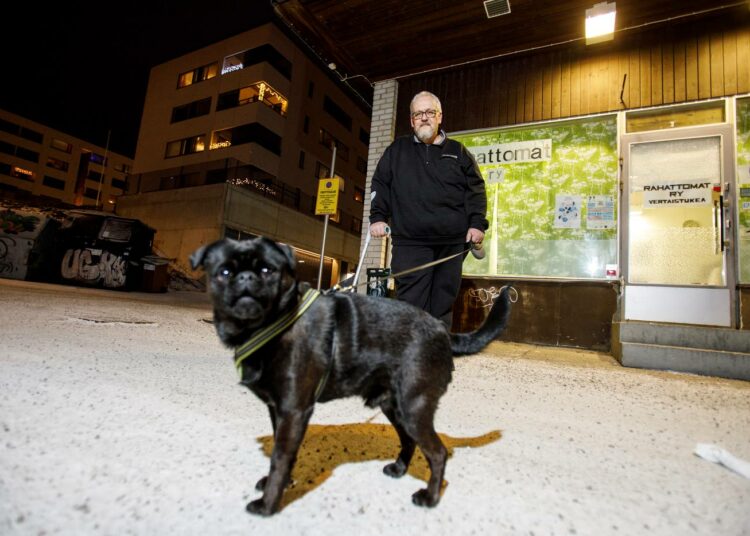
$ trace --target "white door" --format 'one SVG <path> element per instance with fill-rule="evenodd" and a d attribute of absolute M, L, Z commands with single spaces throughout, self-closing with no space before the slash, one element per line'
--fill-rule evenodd
<path fill-rule="evenodd" d="M 733 198 L 732 131 L 730 125 L 721 125 L 625 135 L 623 141 L 624 208 L 623 213 L 623 273 L 625 277 L 624 302 L 625 320 L 632 320 L 722 326 L 736 326 L 735 266 L 732 248 L 733 223 L 731 219 Z"/>

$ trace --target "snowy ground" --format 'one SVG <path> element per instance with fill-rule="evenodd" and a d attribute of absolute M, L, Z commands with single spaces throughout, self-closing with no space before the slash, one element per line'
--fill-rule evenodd
<path fill-rule="evenodd" d="M 195 292 L 144 295 L 0 280 L 0 534 L 224 535 L 237 534 L 384 535 L 388 534 L 477 535 L 551 534 L 608 535 L 750 535 L 750 481 L 693 455 L 696 443 L 715 443 L 750 461 L 750 382 L 620 368 L 607 354 L 494 342 L 485 353 L 457 360 L 454 379 L 436 417 L 436 427 L 452 452 L 446 471 L 447 488 L 437 509 L 413 507 L 409 495 L 424 485 L 425 465 L 421 457 L 408 475 L 398 481 L 382 475 L 381 467 L 398 452 L 398 444 L 384 417 L 354 398 L 317 406 L 282 512 L 266 520 L 245 513 L 244 503 L 259 496 L 252 486 L 268 469 L 270 423 L 264 406 L 238 384 L 229 350 L 222 348 L 214 334 L 204 296 Z"/>

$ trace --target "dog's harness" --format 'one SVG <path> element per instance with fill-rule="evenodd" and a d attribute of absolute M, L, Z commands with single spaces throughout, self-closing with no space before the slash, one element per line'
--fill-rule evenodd
<path fill-rule="evenodd" d="M 242 365 L 244 361 L 264 345 L 287 329 L 304 314 L 321 294 L 318 290 L 308 289 L 299 301 L 295 308 L 286 313 L 269 325 L 259 331 L 243 344 L 235 349 L 235 365 L 242 381 L 243 379 L 243 370 Z M 316 391 L 316 400 L 319 395 L 329 374 L 327 372 L 322 379 Z"/>

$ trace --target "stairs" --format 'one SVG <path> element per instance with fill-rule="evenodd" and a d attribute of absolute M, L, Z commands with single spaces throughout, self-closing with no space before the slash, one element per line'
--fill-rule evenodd
<path fill-rule="evenodd" d="M 750 380 L 750 330 L 741 330 L 702 326 L 632 321 L 613 322 L 612 345 L 612 352 L 623 366 L 650 369 L 668 370 L 735 379 Z"/>

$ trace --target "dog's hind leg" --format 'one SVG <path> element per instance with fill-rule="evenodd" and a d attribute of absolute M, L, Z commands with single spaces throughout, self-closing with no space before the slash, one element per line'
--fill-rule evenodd
<path fill-rule="evenodd" d="M 437 405 L 437 400 L 431 400 L 423 395 L 409 401 L 408 407 L 403 408 L 404 417 L 403 422 L 406 432 L 415 440 L 428 462 L 431 472 L 427 487 L 419 490 L 412 495 L 412 500 L 415 505 L 432 507 L 439 503 L 447 457 L 447 450 L 434 429 L 433 420 Z"/>
<path fill-rule="evenodd" d="M 263 515 L 270 515 L 278 511 L 283 493 L 289 479 L 299 448 L 304 437 L 313 408 L 311 407 L 303 411 L 298 411 L 284 414 L 276 412 L 276 422 L 277 426 L 269 473 L 264 486 L 262 497 L 247 504 L 246 508 L 248 512 Z"/>
<path fill-rule="evenodd" d="M 387 475 L 396 478 L 403 476 L 406 472 L 413 456 L 416 444 L 413 438 L 405 431 L 398 418 L 392 399 L 388 399 L 380 404 L 380 408 L 389 420 L 397 432 L 401 443 L 401 450 L 395 462 L 388 464 L 383 468 L 383 472 Z"/>
<path fill-rule="evenodd" d="M 270 405 L 267 405 L 272 426 L 273 434 L 274 438 L 276 434 L 276 414 L 274 406 Z M 265 487 L 267 480 L 267 476 L 264 476 L 256 482 L 255 489 L 258 491 L 263 491 Z"/>

